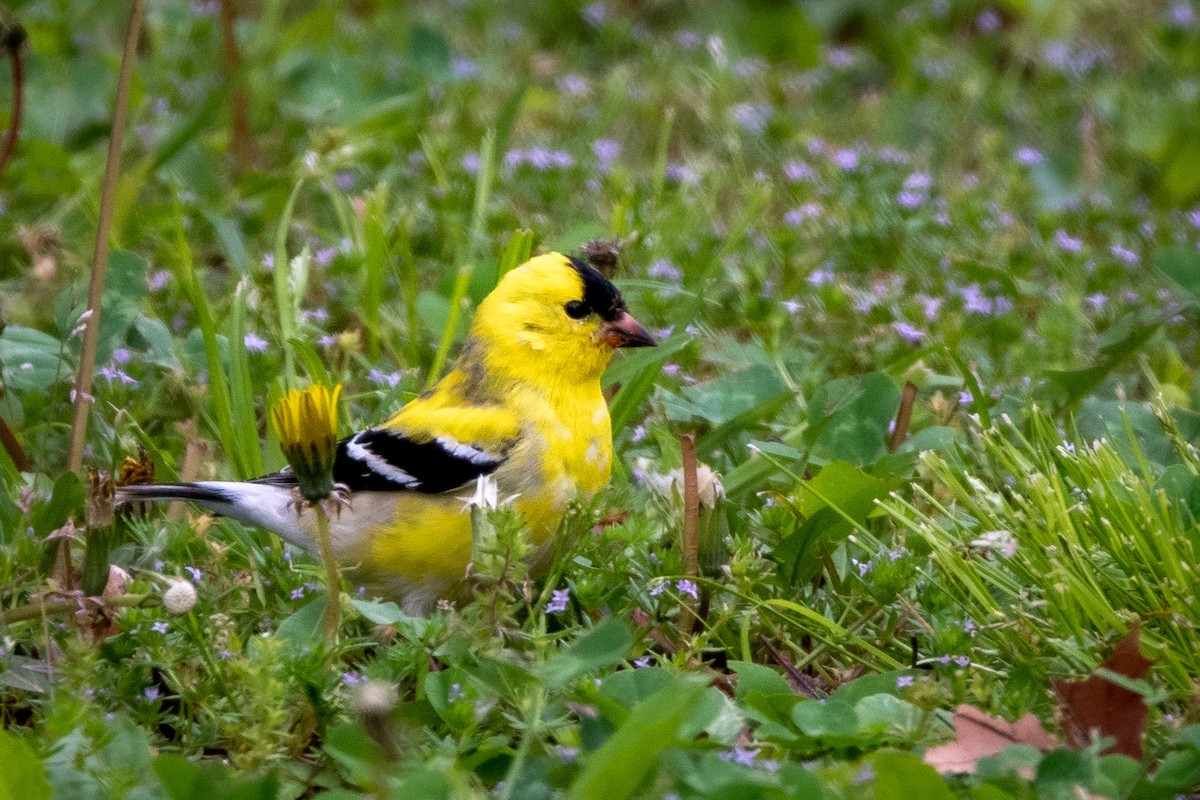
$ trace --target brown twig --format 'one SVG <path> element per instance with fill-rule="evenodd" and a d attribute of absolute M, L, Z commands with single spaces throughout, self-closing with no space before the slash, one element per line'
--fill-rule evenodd
<path fill-rule="evenodd" d="M 58 614 L 86 611 L 90 605 L 94 609 L 111 609 L 139 607 L 158 604 L 161 600 L 158 595 L 134 594 L 108 598 L 94 597 L 63 598 L 54 600 L 45 600 L 31 603 L 0 612 L 0 628 L 12 624 Z"/>
<path fill-rule="evenodd" d="M 15 152 L 20 127 L 22 122 L 24 101 L 23 92 L 24 83 L 22 49 L 27 37 L 24 28 L 19 23 L 4 24 L 0 31 L 3 38 L 2 45 L 10 56 L 12 64 L 13 105 L 7 133 L 0 154 L 0 178 Z"/>
<path fill-rule="evenodd" d="M 32 463 L 14 434 L 3 418 L 0 418 L 0 443 L 12 461 L 18 471 L 26 472 L 32 470 Z"/>
<path fill-rule="evenodd" d="M 224 69 L 232 87 L 230 95 L 231 137 L 230 147 L 236 172 L 242 174 L 251 169 L 255 158 L 244 77 L 242 73 L 241 58 L 237 43 L 235 28 L 237 13 L 234 0 L 220 0 L 219 11 Z"/>
<path fill-rule="evenodd" d="M 109 242 L 128 106 L 130 85 L 144 9 L 144 0 L 132 0 L 129 20 L 118 81 L 104 178 L 101 191 L 98 224 L 93 256 L 87 308 L 89 313 L 85 322 L 79 367 L 75 383 L 74 412 L 67 461 L 67 471 L 79 472 L 82 464 L 100 321 L 100 306 L 109 254 Z M 70 589 L 73 584 L 70 570 L 69 543 L 61 539 L 55 554 L 54 574 Z"/>
<path fill-rule="evenodd" d="M 888 444 L 888 453 L 894 453 L 907 439 L 911 424 L 911 415 L 918 391 L 918 387 L 910 381 L 906 381 L 903 391 L 900 405 Z"/>
<path fill-rule="evenodd" d="M 687 433 L 679 436 L 681 448 L 683 487 L 683 511 L 682 550 L 684 558 L 684 574 L 693 579 L 699 574 L 698 540 L 700 507 L 694 433 Z M 691 634 L 696 619 L 694 602 L 686 601 L 686 608 L 680 619 L 680 629 L 681 637 L 686 637 Z"/>
<path fill-rule="evenodd" d="M 758 637 L 759 643 L 767 649 L 772 659 L 784 670 L 788 682 L 793 691 L 800 695 L 814 699 L 823 699 L 826 694 L 815 679 L 797 669 L 787 655 L 773 644 L 765 635 L 759 632 Z"/>

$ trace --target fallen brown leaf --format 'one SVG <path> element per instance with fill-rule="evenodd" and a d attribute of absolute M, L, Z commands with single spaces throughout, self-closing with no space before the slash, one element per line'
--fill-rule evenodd
<path fill-rule="evenodd" d="M 1033 714 L 1026 714 L 1013 724 L 989 715 L 974 706 L 963 704 L 955 709 L 953 720 L 956 738 L 947 744 L 928 749 L 924 755 L 924 761 L 942 774 L 955 773 L 973 774 L 980 760 L 997 754 L 1010 745 L 1023 744 L 1044 751 L 1052 749 L 1061 743 L 1044 730 Z"/>
<path fill-rule="evenodd" d="M 1053 680 L 1069 743 L 1076 748 L 1088 745 L 1094 733 L 1115 738 L 1117 743 L 1104 752 L 1123 754 L 1140 761 L 1143 755 L 1142 738 L 1147 720 L 1148 712 L 1143 696 L 1094 673 L 1083 681 Z M 1140 627 L 1135 624 L 1125 638 L 1118 643 L 1109 658 L 1099 666 L 1137 681 L 1146 677 L 1153 662 L 1142 655 L 1139 646 Z"/>

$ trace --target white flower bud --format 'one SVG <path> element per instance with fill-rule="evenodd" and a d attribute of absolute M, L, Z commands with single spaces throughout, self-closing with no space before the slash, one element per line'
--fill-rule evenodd
<path fill-rule="evenodd" d="M 165 609 L 169 614 L 177 616 L 187 613 L 197 604 L 197 594 L 195 588 L 189 581 L 173 581 L 162 596 L 162 602 Z"/>
<path fill-rule="evenodd" d="M 395 707 L 399 699 L 396 688 L 390 684 L 374 680 L 369 680 L 359 686 L 356 693 L 355 704 L 358 711 L 366 717 L 380 717 L 389 714 Z"/>

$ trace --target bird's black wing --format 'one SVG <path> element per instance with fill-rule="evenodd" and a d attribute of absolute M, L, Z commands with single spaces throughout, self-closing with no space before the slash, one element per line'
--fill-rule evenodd
<path fill-rule="evenodd" d="M 387 491 L 408 490 L 429 494 L 440 493 L 459 488 L 495 471 L 506 459 L 507 448 L 498 452 L 483 449 L 442 436 L 425 441 L 416 441 L 395 430 L 373 427 L 339 441 L 333 469 L 334 482 L 345 485 L 350 491 Z M 295 486 L 297 480 L 289 467 L 279 472 L 259 478 L 256 482 Z"/>

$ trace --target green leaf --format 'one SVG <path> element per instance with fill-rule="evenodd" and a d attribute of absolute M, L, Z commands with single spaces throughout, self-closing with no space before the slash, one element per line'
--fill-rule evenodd
<path fill-rule="evenodd" d="M 85 493 L 78 475 L 74 473 L 64 473 L 56 480 L 49 500 L 35 508 L 31 516 L 32 526 L 39 540 L 65 524 L 69 517 L 82 515 Z"/>
<path fill-rule="evenodd" d="M 890 752 L 879 752 L 872 758 L 875 774 L 874 794 L 875 800 L 907 800 L 917 797 L 927 800 L 953 800 L 954 796 L 946 783 L 934 768 L 924 763 L 920 757 L 912 753 Z"/>
<path fill-rule="evenodd" d="M 42 760 L 29 747 L 25 740 L 0 728 L 0 764 L 5 765 L 0 771 L 0 800 L 44 800 L 51 797 L 51 789 Z"/>
<path fill-rule="evenodd" d="M 887 453 L 887 430 L 899 407 L 901 390 L 887 373 L 875 372 L 858 376 L 825 382 L 813 395 L 809 402 L 810 426 L 805 435 L 805 441 L 821 455 L 832 460 L 844 460 L 860 466 L 870 464 Z"/>
<path fill-rule="evenodd" d="M 809 581 L 819 573 L 823 566 L 823 559 L 833 547 L 847 537 L 853 529 L 851 521 L 861 525 L 876 507 L 876 500 L 884 498 L 898 483 L 897 479 L 884 480 L 868 475 L 848 462 L 834 462 L 826 466 L 812 479 L 799 486 L 800 499 L 793 508 L 802 522 L 796 531 L 782 540 L 770 556 L 781 566 L 780 575 L 792 586 Z"/>
<path fill-rule="evenodd" d="M 632 797 L 654 771 L 664 750 L 675 745 L 680 729 L 704 697 L 706 687 L 683 681 L 677 681 L 636 706 L 622 726 L 596 751 L 585 758 L 583 770 L 567 794 L 568 800 L 625 800 Z"/>
<path fill-rule="evenodd" d="M 792 719 L 796 726 L 807 736 L 836 743 L 857 738 L 860 730 L 860 721 L 854 706 L 841 701 L 830 699 L 823 702 L 815 700 L 801 700 L 792 710 Z"/>
<path fill-rule="evenodd" d="M 275 635 L 284 642 L 287 649 L 298 651 L 305 647 L 323 641 L 321 632 L 327 597 L 321 595 L 284 619 L 276 629 Z"/>
<path fill-rule="evenodd" d="M 738 675 L 738 679 L 735 690 L 735 699 L 741 700 L 751 692 L 758 692 L 764 695 L 772 695 L 777 694 L 790 696 L 794 694 L 786 679 L 776 671 L 768 667 L 751 662 L 741 661 L 730 661 L 727 666 Z"/>
<path fill-rule="evenodd" d="M 351 598 L 348 603 L 370 622 L 377 625 L 392 625 L 417 621 L 417 619 L 405 613 L 396 603 L 389 601 L 372 601 L 355 598 Z"/>
<path fill-rule="evenodd" d="M 1193 300 L 1200 300 L 1200 250 L 1191 247 L 1177 246 L 1167 246 L 1159 249 L 1155 254 L 1154 265 L 1156 269 L 1171 279 Z"/>
<path fill-rule="evenodd" d="M 540 674 L 546 685 L 551 688 L 561 687 L 591 671 L 618 663 L 624 659 L 633 643 L 633 635 L 627 624 L 618 618 L 608 618 L 574 642 L 568 649 L 552 657 L 541 667 Z"/>
<path fill-rule="evenodd" d="M 30 391 L 43 391 L 72 372 L 62 355 L 63 345 L 58 339 L 35 329 L 13 324 L 5 327 L 0 335 L 0 377 L 8 388 Z"/>

